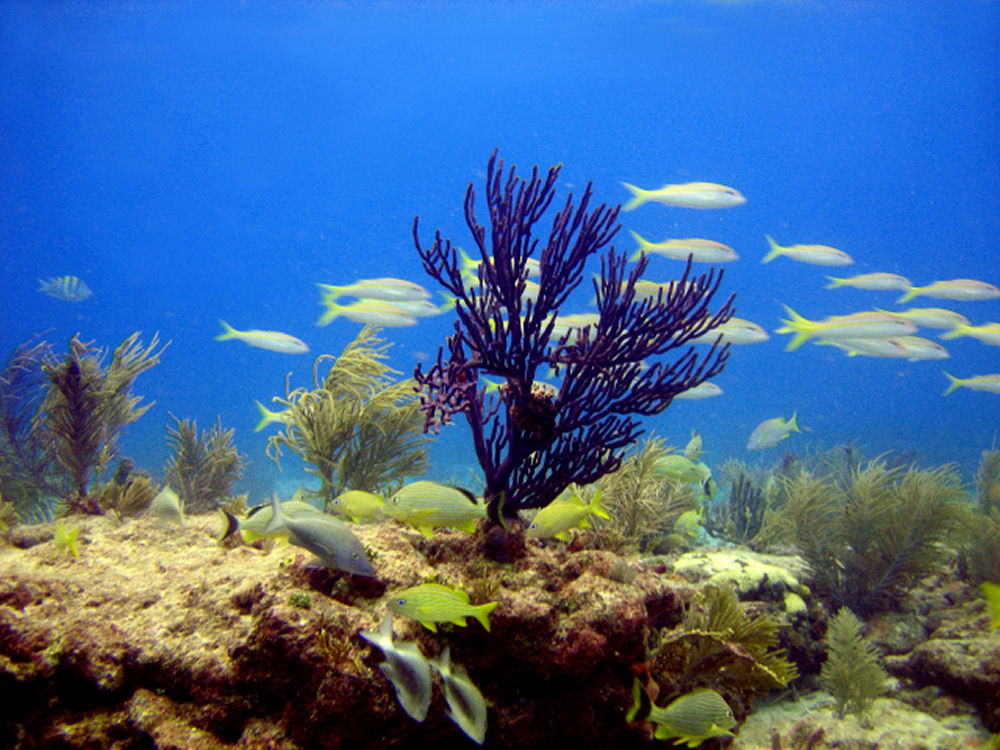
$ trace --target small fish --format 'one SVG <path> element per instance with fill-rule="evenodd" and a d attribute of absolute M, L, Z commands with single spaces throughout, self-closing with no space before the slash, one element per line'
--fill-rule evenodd
<path fill-rule="evenodd" d="M 700 534 L 702 515 L 702 509 L 684 511 L 674 523 L 674 530 L 683 535 L 692 541 L 696 540 Z"/>
<path fill-rule="evenodd" d="M 388 601 L 387 606 L 391 612 L 417 621 L 432 631 L 437 631 L 436 622 L 448 622 L 464 627 L 468 616 L 475 617 L 488 632 L 490 628 L 488 616 L 497 606 L 499 602 L 490 602 L 479 605 L 471 605 L 468 594 L 463 591 L 432 583 L 427 583 L 398 592 Z"/>
<path fill-rule="evenodd" d="M 656 459 L 653 468 L 654 473 L 684 483 L 704 483 L 711 475 L 710 469 L 702 462 L 691 459 L 679 454 L 669 454 Z"/>
<path fill-rule="evenodd" d="M 450 658 L 450 646 L 444 646 L 440 658 L 429 660 L 430 665 L 440 674 L 446 701 L 448 705 L 447 714 L 467 736 L 481 746 L 484 742 L 487 726 L 487 706 L 481 693 L 469 678 L 465 669 L 460 665 L 452 665 Z"/>
<path fill-rule="evenodd" d="M 674 396 L 675 399 L 690 400 L 698 400 L 717 396 L 723 394 L 723 389 L 717 385 L 709 381 L 705 381 L 691 388 L 685 390 Z"/>
<path fill-rule="evenodd" d="M 332 500 L 332 511 L 337 514 L 349 517 L 354 523 L 369 523 L 383 520 L 383 508 L 385 501 L 383 497 L 373 493 L 357 490 L 351 490 L 342 493 Z"/>
<path fill-rule="evenodd" d="M 455 305 L 454 297 L 449 303 L 439 306 L 434 304 L 431 300 L 427 299 L 415 300 L 397 300 L 390 302 L 393 306 L 416 318 L 431 317 L 442 314 Z"/>
<path fill-rule="evenodd" d="M 656 725 L 654 737 L 661 740 L 672 739 L 676 743 L 686 744 L 690 748 L 696 748 L 710 738 L 717 737 L 734 736 L 730 729 L 736 724 L 736 720 L 729 706 L 719 693 L 710 689 L 701 689 L 677 698 L 665 707 L 652 706 L 648 719 Z"/>
<path fill-rule="evenodd" d="M 154 498 L 150 504 L 148 513 L 165 522 L 178 525 L 184 525 L 184 519 L 181 501 L 178 494 L 167 484 Z"/>
<path fill-rule="evenodd" d="M 411 301 L 428 300 L 431 296 L 430 292 L 417 283 L 401 279 L 389 277 L 372 279 L 364 279 L 345 285 L 316 284 L 324 292 L 324 302 L 334 302 L 341 297 L 348 296 L 365 299 L 376 299 L 390 301 Z"/>
<path fill-rule="evenodd" d="M 409 716 L 420 723 L 425 719 L 431 702 L 432 684 L 430 665 L 415 642 L 393 643 L 392 613 L 388 612 L 377 632 L 359 631 L 360 637 L 382 651 L 386 661 L 379 665 L 380 669 L 393 685 L 400 705 Z"/>
<path fill-rule="evenodd" d="M 896 301 L 900 303 L 904 303 L 918 296 L 922 296 L 940 299 L 947 299 L 959 301 L 970 301 L 994 299 L 1000 297 L 1000 289 L 993 285 L 985 282 L 969 279 L 955 279 L 951 280 L 936 281 L 926 287 L 910 287 L 906 293 Z"/>
<path fill-rule="evenodd" d="M 275 493 L 272 497 L 272 508 L 273 516 L 265 531 L 272 532 L 287 530 L 290 543 L 312 552 L 327 567 L 361 576 L 374 577 L 376 572 L 369 561 L 361 541 L 340 521 L 325 514 L 318 514 L 314 517 L 294 518 L 284 512 Z"/>
<path fill-rule="evenodd" d="M 557 316 L 550 332 L 550 338 L 554 340 L 569 335 L 571 342 L 577 340 L 582 334 L 584 328 L 589 327 L 589 334 L 592 339 L 600 320 L 600 313 L 577 313 Z"/>
<path fill-rule="evenodd" d="M 755 428 L 750 437 L 747 446 L 747 450 L 760 450 L 770 448 L 789 436 L 793 432 L 802 432 L 797 424 L 797 414 L 793 412 L 791 419 L 786 421 L 783 417 L 777 417 L 763 421 Z"/>
<path fill-rule="evenodd" d="M 474 283 L 478 283 L 478 270 L 483 260 L 471 258 L 465 250 L 459 247 L 457 249 L 461 261 L 462 275 L 466 280 Z M 541 275 L 541 270 L 540 261 L 530 257 L 525 260 L 525 268 L 529 277 L 537 277 Z"/>
<path fill-rule="evenodd" d="M 966 336 L 974 338 L 989 345 L 1000 346 L 1000 323 L 990 322 L 985 324 L 975 326 L 963 324 L 958 324 L 950 331 L 940 336 L 944 341 Z"/>
<path fill-rule="evenodd" d="M 853 338 L 886 338 L 914 334 L 917 329 L 914 324 L 891 313 L 873 312 L 860 312 L 847 315 L 829 316 L 821 321 L 812 321 L 804 318 L 786 305 L 784 309 L 791 319 L 781 319 L 786 325 L 776 331 L 780 333 L 794 333 L 795 335 L 786 347 L 785 351 L 795 350 L 811 337 L 819 337 L 827 339 Z"/>
<path fill-rule="evenodd" d="M 527 537 L 540 538 L 554 537 L 564 541 L 570 541 L 572 537 L 570 530 L 576 528 L 590 528 L 589 517 L 593 515 L 610 520 L 610 515 L 600 502 L 602 488 L 598 487 L 589 505 L 576 494 L 558 498 L 540 510 L 534 517 L 525 533 Z"/>
<path fill-rule="evenodd" d="M 902 311 L 891 313 L 913 323 L 917 326 L 938 329 L 951 329 L 960 324 L 969 325 L 970 321 L 964 316 L 953 311 L 941 308 L 913 308 Z M 876 308 L 876 311 L 886 313 L 891 311 Z"/>
<path fill-rule="evenodd" d="M 714 344 L 721 334 L 721 344 L 745 345 L 763 342 L 769 339 L 767 332 L 759 325 L 751 321 L 734 317 L 701 335 L 690 339 L 688 342 Z"/>
<path fill-rule="evenodd" d="M 964 387 L 973 390 L 1000 394 L 1000 374 L 996 374 L 980 375 L 962 379 L 957 378 L 946 372 L 944 374 L 948 377 L 950 384 L 943 395 L 948 395 L 960 387 Z"/>
<path fill-rule="evenodd" d="M 67 530 L 62 520 L 60 520 L 55 527 L 53 538 L 53 544 L 58 553 L 64 551 L 76 558 L 80 555 L 77 547 L 79 527 L 75 527 L 71 530 Z"/>
<path fill-rule="evenodd" d="M 92 292 L 86 284 L 76 276 L 66 275 L 67 276 L 51 277 L 45 280 L 39 279 L 39 286 L 38 291 L 56 299 L 69 302 L 80 302 L 92 296 Z"/>
<path fill-rule="evenodd" d="M 345 305 L 340 305 L 332 301 L 325 301 L 321 303 L 327 308 L 316 324 L 322 326 L 327 325 L 338 317 L 343 317 L 354 322 L 385 327 L 406 327 L 416 325 L 417 320 L 415 316 L 393 303 L 376 299 L 360 299 L 355 302 Z"/>
<path fill-rule="evenodd" d="M 684 454 L 685 458 L 695 461 L 699 459 L 703 449 L 703 441 L 700 435 L 694 430 L 692 430 L 692 436 L 685 448 Z"/>
<path fill-rule="evenodd" d="M 902 346 L 906 353 L 908 361 L 937 360 L 951 357 L 946 348 L 936 342 L 919 336 L 904 336 L 891 339 Z"/>
<path fill-rule="evenodd" d="M 244 331 L 238 331 L 224 321 L 219 320 L 225 331 L 214 338 L 217 342 L 233 339 L 238 339 L 251 346 L 281 353 L 292 354 L 299 354 L 308 352 L 309 348 L 304 342 L 297 338 L 281 332 L 255 329 Z"/>
<path fill-rule="evenodd" d="M 830 345 L 841 349 L 846 352 L 848 356 L 863 356 L 883 358 L 909 358 L 907 351 L 897 338 L 845 338 L 843 339 L 822 339 L 814 342 L 819 345 Z"/>
<path fill-rule="evenodd" d="M 790 246 L 779 246 L 771 236 L 766 235 L 771 251 L 762 259 L 762 263 L 767 263 L 780 256 L 784 256 L 799 261 L 812 264 L 831 266 L 853 264 L 853 259 L 846 253 L 830 246 L 815 244 L 797 244 Z"/>
<path fill-rule="evenodd" d="M 288 409 L 279 412 L 267 409 L 260 401 L 255 401 L 258 409 L 261 415 L 261 419 L 254 428 L 254 432 L 258 432 L 264 429 L 271 424 L 287 424 L 290 415 Z"/>
<path fill-rule="evenodd" d="M 902 276 L 897 274 L 881 272 L 874 272 L 857 275 L 849 278 L 842 278 L 827 276 L 830 282 L 824 288 L 833 289 L 847 286 L 864 290 L 898 290 L 907 289 L 912 286 L 911 281 Z"/>
<path fill-rule="evenodd" d="M 990 616 L 990 627 L 991 631 L 1000 628 L 1000 585 L 990 582 L 984 582 L 980 584 L 980 588 L 985 598 Z"/>
<path fill-rule="evenodd" d="M 239 519 L 224 509 L 219 509 L 226 519 L 227 527 L 220 539 L 225 539 L 237 531 L 241 532 L 245 542 L 249 543 L 261 539 L 285 539 L 289 536 L 287 529 L 280 529 L 273 531 L 267 531 L 268 526 L 273 518 L 273 512 L 270 502 L 252 507 L 244 519 Z M 319 509 L 305 501 L 294 499 L 281 502 L 281 506 L 286 515 L 294 519 L 299 520 L 324 514 Z"/>
<path fill-rule="evenodd" d="M 463 489 L 431 481 L 421 480 L 404 486 L 388 499 L 383 509 L 385 515 L 396 520 L 412 525 L 429 538 L 433 536 L 433 529 L 441 527 L 453 527 L 471 533 L 475 531 L 477 521 L 486 517 L 485 505 L 477 500 L 473 494 Z"/>
<path fill-rule="evenodd" d="M 639 244 L 638 249 L 629 260 L 635 262 L 643 254 L 655 254 L 668 258 L 678 260 L 686 260 L 690 257 L 693 262 L 720 263 L 737 260 L 738 256 L 732 248 L 725 244 L 710 240 L 694 238 L 688 239 L 671 239 L 659 242 L 651 242 L 634 231 L 629 230 L 633 237 Z"/>
<path fill-rule="evenodd" d="M 632 193 L 632 197 L 623 207 L 626 212 L 651 201 L 670 206 L 700 209 L 709 209 L 726 208 L 744 204 L 746 200 L 742 194 L 733 188 L 714 183 L 704 182 L 695 182 L 680 184 L 669 184 L 657 189 L 649 190 L 625 182 L 621 184 Z"/>

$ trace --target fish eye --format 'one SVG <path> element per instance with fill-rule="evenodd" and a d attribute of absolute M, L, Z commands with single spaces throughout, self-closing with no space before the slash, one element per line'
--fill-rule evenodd
<path fill-rule="evenodd" d="M 532 523 L 531 525 L 530 523 L 529 529 L 533 530 L 537 528 L 537 524 L 536 523 Z"/>
<path fill-rule="evenodd" d="M 398 605 L 405 605 L 406 601 L 405 599 L 398 599 L 397 602 Z"/>

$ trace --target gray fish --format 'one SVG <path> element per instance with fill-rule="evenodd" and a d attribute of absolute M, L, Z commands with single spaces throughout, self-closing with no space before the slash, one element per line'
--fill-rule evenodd
<path fill-rule="evenodd" d="M 382 651 L 386 661 L 379 665 L 381 670 L 394 686 L 397 698 L 405 712 L 420 723 L 425 719 L 431 702 L 432 683 L 429 663 L 414 642 L 393 643 L 392 612 L 386 615 L 377 632 L 360 631 L 359 635 L 365 640 Z"/>
<path fill-rule="evenodd" d="M 273 517 L 264 530 L 269 533 L 287 530 L 290 542 L 313 553 L 328 567 L 357 575 L 373 577 L 377 574 L 368 559 L 362 543 L 345 524 L 330 516 L 318 513 L 295 518 L 289 516 L 282 508 L 275 493 L 272 497 L 272 507 Z"/>
<path fill-rule="evenodd" d="M 180 525 L 184 525 L 182 505 L 179 496 L 167 484 L 154 498 L 149 507 L 149 513 L 154 516 L 165 522 Z"/>
<path fill-rule="evenodd" d="M 450 659 L 450 648 L 446 645 L 439 659 L 429 662 L 439 672 L 443 681 L 443 688 L 448 707 L 447 715 L 461 728 L 464 733 L 481 746 L 484 742 L 487 725 L 487 707 L 481 692 L 470 680 L 464 668 L 460 665 L 452 665 Z"/>

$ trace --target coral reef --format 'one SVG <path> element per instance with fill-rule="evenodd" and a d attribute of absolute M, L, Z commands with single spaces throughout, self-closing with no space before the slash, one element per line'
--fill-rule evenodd
<path fill-rule="evenodd" d="M 427 468 L 427 439 L 422 436 L 423 419 L 416 399 L 413 379 L 393 382 L 393 376 L 400 374 L 385 364 L 389 344 L 379 337 L 379 328 L 366 325 L 339 356 L 322 355 L 316 359 L 313 369 L 314 389 L 300 388 L 273 399 L 287 408 L 286 427 L 268 439 L 268 454 L 277 464 L 283 448 L 287 448 L 312 465 L 306 468 L 322 480 L 320 494 L 326 504 L 347 489 L 388 493 L 406 477 L 422 474 Z M 320 378 L 320 366 L 330 361 L 326 375 Z"/>
<path fill-rule="evenodd" d="M 170 414 L 176 425 L 168 428 L 167 440 L 174 452 L 165 469 L 166 484 L 177 488 L 186 513 L 200 513 L 215 509 L 219 500 L 231 495 L 233 485 L 242 475 L 242 469 L 246 457 L 239 454 L 233 442 L 234 430 L 223 430 L 219 418 L 209 431 L 199 435 L 195 420 L 182 420 Z"/>
<path fill-rule="evenodd" d="M 952 468 L 946 466 L 931 470 L 888 468 L 883 461 L 875 460 L 852 472 L 848 483 L 842 486 L 829 476 L 816 477 L 804 472 L 783 480 L 789 500 L 782 511 L 792 524 L 795 544 L 809 565 L 811 580 L 821 595 L 836 607 L 846 606 L 863 616 L 896 607 L 914 581 L 933 570 L 943 558 L 942 543 L 958 525 L 960 502 L 964 497 L 961 481 Z"/>
<path fill-rule="evenodd" d="M 635 285 L 648 265 L 645 256 L 627 273 L 626 258 L 611 247 L 601 258 L 601 275 L 595 282 L 599 321 L 553 336 L 559 312 L 582 280 L 588 259 L 609 245 L 617 230 L 618 210 L 602 204 L 590 211 L 591 189 L 589 183 L 576 206 L 571 194 L 555 217 L 548 237 L 536 258 L 540 269 L 539 292 L 533 301 L 524 296 L 531 258 L 540 245 L 535 230 L 553 200 L 560 166 L 551 167 L 543 178 L 535 166 L 529 179 L 518 178 L 513 167 L 506 176 L 495 151 L 486 168 L 486 203 L 490 219 L 490 237 L 474 215 L 475 193 L 471 183 L 466 190 L 464 214 L 478 253 L 478 280 L 469 286 L 456 248 L 437 231 L 430 247 L 421 246 L 416 219 L 413 228 L 414 240 L 426 271 L 457 299 L 455 331 L 426 373 L 419 365 L 413 375 L 421 387 L 426 430 L 435 430 L 461 412 L 470 426 L 475 454 L 485 476 L 484 495 L 492 522 L 505 525 L 524 509 L 545 507 L 571 483 L 589 484 L 621 465 L 621 450 L 632 444 L 642 430 L 637 416 L 657 414 L 667 408 L 675 395 L 701 383 L 723 370 L 728 347 L 715 345 L 703 356 L 684 348 L 693 337 L 705 335 L 732 315 L 731 299 L 713 313 L 708 309 L 722 276 L 714 271 L 690 277 L 690 261 L 681 278 L 653 300 L 636 301 Z M 480 386 L 480 376 L 497 377 L 504 382 L 495 394 Z M 536 382 L 550 366 L 560 381 L 557 389 Z M 659 357 L 682 350 L 681 355 L 668 364 Z M 653 363 L 647 370 L 642 363 L 648 357 Z"/>

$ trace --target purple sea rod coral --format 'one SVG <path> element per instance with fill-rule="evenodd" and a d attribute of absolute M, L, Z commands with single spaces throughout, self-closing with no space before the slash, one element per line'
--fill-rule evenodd
<path fill-rule="evenodd" d="M 489 236 L 474 214 L 475 192 L 471 183 L 465 192 L 465 218 L 481 260 L 475 273 L 464 267 L 455 246 L 438 231 L 430 248 L 420 245 L 417 216 L 413 227 L 414 239 L 425 269 L 457 300 L 455 330 L 426 373 L 419 364 L 415 372 L 425 417 L 425 431 L 435 430 L 462 412 L 471 428 L 475 453 L 485 475 L 485 496 L 491 520 L 499 524 L 516 518 L 519 510 L 545 507 L 572 482 L 587 484 L 618 468 L 622 451 L 642 433 L 639 417 L 666 410 L 675 395 L 722 372 L 729 346 L 716 343 L 702 355 L 686 344 L 731 318 L 732 297 L 714 314 L 708 308 L 723 276 L 720 270 L 692 276 L 689 262 L 681 278 L 657 295 L 637 294 L 636 285 L 648 265 L 644 256 L 627 271 L 627 259 L 609 244 L 618 230 L 618 209 L 601 204 L 589 211 L 592 189 L 588 183 L 576 207 L 571 193 L 555 216 L 545 246 L 532 234 L 553 200 L 561 165 L 551 167 L 543 178 L 535 165 L 529 180 L 517 177 L 513 166 L 506 176 L 495 151 L 487 165 L 486 198 L 490 221 Z M 555 335 L 559 311 L 582 280 L 588 258 L 607 246 L 595 284 L 599 321 Z M 531 258 L 537 259 L 540 271 L 536 294 L 526 294 Z M 503 379 L 500 389 L 488 393 L 479 376 Z M 559 387 L 538 382 L 551 368 Z M 661 355 L 683 350 L 668 363 Z"/>

